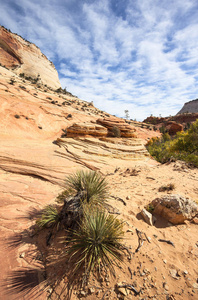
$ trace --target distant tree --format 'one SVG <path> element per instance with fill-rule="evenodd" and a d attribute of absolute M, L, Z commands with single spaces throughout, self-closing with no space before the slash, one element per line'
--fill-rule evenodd
<path fill-rule="evenodd" d="M 129 117 L 130 119 L 129 112 L 128 110 L 124 110 L 125 114 L 125 117 L 128 121 Z"/>

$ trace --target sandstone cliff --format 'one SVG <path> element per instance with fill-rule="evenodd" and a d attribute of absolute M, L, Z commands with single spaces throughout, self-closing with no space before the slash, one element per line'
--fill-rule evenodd
<path fill-rule="evenodd" d="M 184 105 L 181 110 L 177 113 L 177 115 L 187 113 L 198 113 L 198 99 L 197 99 L 190 101 L 184 104 Z"/>
<path fill-rule="evenodd" d="M 36 45 L 24 40 L 24 39 L 16 34 L 13 34 L 3 27 L 0 27 L 0 63 L 4 66 L 11 70 L 16 74 L 23 74 L 28 77 L 35 79 L 38 83 L 49 86 L 54 89 L 57 89 L 61 87 L 58 76 L 58 74 L 52 62 L 49 61 Z"/>

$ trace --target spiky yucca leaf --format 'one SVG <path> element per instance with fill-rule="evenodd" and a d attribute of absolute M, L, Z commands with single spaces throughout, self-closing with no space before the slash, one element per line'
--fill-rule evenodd
<path fill-rule="evenodd" d="M 67 239 L 66 253 L 75 263 L 74 272 L 83 267 L 85 271 L 85 273 L 89 275 L 91 271 L 92 271 L 97 267 L 103 266 L 109 269 L 112 274 L 115 274 L 114 268 L 114 264 L 117 264 L 118 261 L 122 261 L 124 253 L 124 247 L 122 243 L 124 233 L 123 230 L 123 223 L 116 218 L 102 211 L 96 210 L 91 215 L 89 211 L 84 214 L 84 218 L 81 224 L 79 224 L 79 230 L 73 231 L 71 237 Z"/>
<path fill-rule="evenodd" d="M 82 201 L 85 201 L 94 203 L 103 204 L 106 199 L 108 195 L 108 185 L 105 179 L 99 173 L 92 171 L 86 171 L 80 170 L 82 171 L 78 171 L 74 174 L 69 176 L 66 180 L 66 189 L 74 190 L 73 191 L 73 193 L 79 193 L 84 192 Z"/>
<path fill-rule="evenodd" d="M 56 207 L 52 206 L 53 205 L 47 205 L 42 212 L 41 216 L 40 217 L 36 222 L 39 228 L 50 227 L 56 224 L 57 224 L 58 227 L 59 219 L 59 213 Z"/>

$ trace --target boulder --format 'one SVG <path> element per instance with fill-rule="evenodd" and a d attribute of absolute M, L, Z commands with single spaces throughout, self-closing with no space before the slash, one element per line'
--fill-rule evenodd
<path fill-rule="evenodd" d="M 166 219 L 173 224 L 180 224 L 184 223 L 185 220 L 190 220 L 194 218 L 198 212 L 198 205 L 194 202 L 191 200 L 180 195 L 176 194 L 177 195 L 165 195 L 159 198 L 154 199 L 151 204 L 154 208 L 154 209 L 153 213 L 161 216 Z"/>
<path fill-rule="evenodd" d="M 177 132 L 182 131 L 183 131 L 183 125 L 181 124 L 179 124 L 173 121 L 169 121 L 166 126 L 167 130 L 168 128 L 168 133 L 171 135 L 175 135 Z"/>
<path fill-rule="evenodd" d="M 115 126 L 116 127 L 120 130 L 120 132 L 121 137 L 129 138 L 133 138 L 137 136 L 135 134 L 136 130 L 135 127 L 132 126 L 128 124 L 122 119 L 114 117 L 110 117 L 108 118 L 103 118 L 105 119 L 99 118 L 96 122 L 99 124 L 107 128 L 108 130 L 108 135 L 111 136 L 112 134 L 112 130 Z"/>

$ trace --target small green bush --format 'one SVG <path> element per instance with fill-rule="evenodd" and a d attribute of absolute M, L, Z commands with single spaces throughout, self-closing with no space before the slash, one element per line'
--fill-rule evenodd
<path fill-rule="evenodd" d="M 159 188 L 159 192 L 168 191 L 174 190 L 175 189 L 175 185 L 171 183 L 170 184 L 164 185 Z"/>
<path fill-rule="evenodd" d="M 66 255 L 70 257 L 75 263 L 73 272 L 75 272 L 83 267 L 86 276 L 89 276 L 90 272 L 99 270 L 102 265 L 105 269 L 109 269 L 112 274 L 115 274 L 114 268 L 114 264 L 117 264 L 117 261 L 122 261 L 124 253 L 124 247 L 122 243 L 124 233 L 123 230 L 123 223 L 115 217 L 106 213 L 102 211 L 97 210 L 95 211 L 87 211 L 82 222 L 79 226 L 78 230 L 71 231 L 71 236 L 66 238 Z"/>
<path fill-rule="evenodd" d="M 42 212 L 41 216 L 40 216 L 36 222 L 37 226 L 41 229 L 45 227 L 51 227 L 56 225 L 58 228 L 60 221 L 60 216 L 57 208 L 53 206 L 49 205 L 47 206 L 46 206 Z"/>
<path fill-rule="evenodd" d="M 86 172 L 88 171 L 84 171 L 80 170 L 82 171 L 78 171 L 74 174 L 69 176 L 66 180 L 66 190 L 70 190 L 73 195 L 77 194 L 81 194 L 82 196 L 82 201 L 86 201 L 88 203 L 97 204 L 101 204 L 103 205 L 105 200 L 107 199 L 108 193 L 108 185 L 104 177 L 102 177 L 99 173 L 92 171 Z"/>
<path fill-rule="evenodd" d="M 110 130 L 113 136 L 114 137 L 115 137 L 119 138 L 121 135 L 120 129 L 116 126 L 114 126 L 114 128 L 113 126 L 111 130 Z"/>

